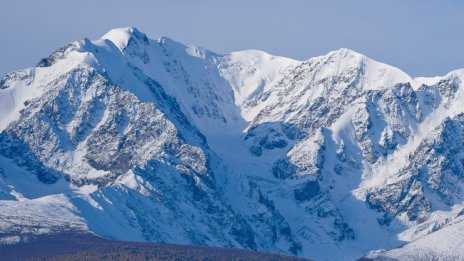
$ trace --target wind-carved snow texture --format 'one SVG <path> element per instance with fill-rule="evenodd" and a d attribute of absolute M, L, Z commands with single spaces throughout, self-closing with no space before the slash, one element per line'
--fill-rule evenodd
<path fill-rule="evenodd" d="M 372 60 L 351 50 L 342 49 L 304 61 L 297 61 L 252 50 L 220 55 L 199 47 L 184 45 L 165 37 L 154 41 L 134 28 L 113 29 L 97 41 L 85 39 L 65 46 L 39 62 L 36 67 L 7 74 L 0 83 L 0 237 L 3 243 L 12 243 L 27 238 L 27 234 L 69 230 L 88 230 L 105 237 L 117 239 L 245 248 L 291 254 L 321 260 L 354 260 L 375 249 L 391 249 L 412 241 L 402 251 L 372 253 L 401 259 L 398 253 L 408 256 L 412 251 L 458 226 L 464 198 L 464 148 L 463 71 L 458 70 L 442 77 L 414 79 L 398 69 Z M 441 248 L 431 254 L 447 259 L 463 253 Z"/>

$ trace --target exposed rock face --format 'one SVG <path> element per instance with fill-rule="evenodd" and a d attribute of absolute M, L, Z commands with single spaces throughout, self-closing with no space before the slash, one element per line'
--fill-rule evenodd
<path fill-rule="evenodd" d="M 110 238 L 246 248 L 287 253 L 318 259 L 353 260 L 373 249 L 390 247 L 402 244 L 397 238 L 413 240 L 438 224 L 442 227 L 454 219 L 446 214 L 460 208 L 463 200 L 464 128 L 462 70 L 437 79 L 413 79 L 398 69 L 379 63 L 352 51 L 343 49 L 302 62 L 274 56 L 258 51 L 246 51 L 220 55 L 199 47 L 183 45 L 168 38 L 152 40 L 135 28 L 113 29 L 99 40 L 75 42 L 42 59 L 36 67 L 8 74 L 0 82 L 0 149 L 0 204 L 3 210 L 0 219 L 4 238 L 27 233 L 42 233 L 57 227 L 88 230 Z M 39 216 L 33 216 L 33 209 L 38 209 Z"/>

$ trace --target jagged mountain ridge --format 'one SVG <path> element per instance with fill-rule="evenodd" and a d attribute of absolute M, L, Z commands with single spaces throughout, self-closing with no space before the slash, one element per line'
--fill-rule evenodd
<path fill-rule="evenodd" d="M 0 85 L 0 123 L 1 185 L 2 223 L 5 241 L 14 240 L 20 232 L 46 231 L 60 226 L 85 229 L 108 238 L 239 247 L 289 253 L 317 259 L 352 260 L 373 249 L 394 247 L 417 238 L 450 221 L 462 207 L 462 138 L 461 133 L 462 71 L 456 71 L 440 78 L 412 78 L 398 69 L 377 62 L 350 50 L 343 49 L 302 62 L 274 56 L 258 51 L 244 51 L 223 55 L 198 47 L 184 45 L 165 37 L 154 41 L 134 28 L 113 29 L 97 41 L 84 40 L 72 43 L 40 61 L 36 68 L 18 71 L 5 76 Z M 53 215 L 54 210 L 70 218 L 63 221 Z M 30 208 L 39 210 L 45 214 L 35 217 Z M 17 210 L 29 218 L 16 219 Z"/>

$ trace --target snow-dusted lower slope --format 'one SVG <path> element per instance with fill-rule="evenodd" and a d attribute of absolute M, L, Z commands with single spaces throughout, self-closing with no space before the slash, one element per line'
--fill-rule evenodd
<path fill-rule="evenodd" d="M 375 251 L 366 256 L 369 260 L 402 260 L 406 261 L 427 260 L 447 261 L 458 260 L 462 260 L 464 256 L 464 251 L 463 247 L 464 243 L 464 223 L 462 218 L 457 218 L 457 220 L 437 231 L 427 235 L 401 247 L 385 251 Z"/>
<path fill-rule="evenodd" d="M 459 70 L 442 77 L 413 79 L 398 69 L 372 60 L 351 50 L 342 49 L 304 61 L 297 61 L 252 50 L 219 55 L 200 47 L 184 45 L 165 37 L 154 41 L 134 28 L 113 29 L 98 40 L 82 40 L 61 48 L 32 68 L 8 74 L 0 82 L 0 191 L 2 242 L 13 242 L 26 234 L 69 229 L 88 230 L 108 238 L 246 248 L 294 254 L 319 260 L 355 260 L 371 250 L 397 247 L 454 222 L 464 199 L 464 107 L 463 71 Z"/>

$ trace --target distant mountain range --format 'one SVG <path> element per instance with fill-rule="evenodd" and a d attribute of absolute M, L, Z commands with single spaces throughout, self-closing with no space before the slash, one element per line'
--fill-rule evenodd
<path fill-rule="evenodd" d="M 201 47 L 186 45 L 165 37 L 154 41 L 135 28 L 112 29 L 98 40 L 86 39 L 69 44 L 41 60 L 35 67 L 6 74 L 0 83 L 0 243 L 9 244 L 26 241 L 29 236 L 72 231 L 88 231 L 109 239 L 241 248 L 282 253 L 320 260 L 355 260 L 362 257 L 376 259 L 423 260 L 428 257 L 446 260 L 464 256 L 464 242 L 461 238 L 464 214 L 464 70 L 456 70 L 442 77 L 413 78 L 396 68 L 380 63 L 348 49 L 342 49 L 304 61 L 298 61 L 254 50 L 217 54 Z"/>

